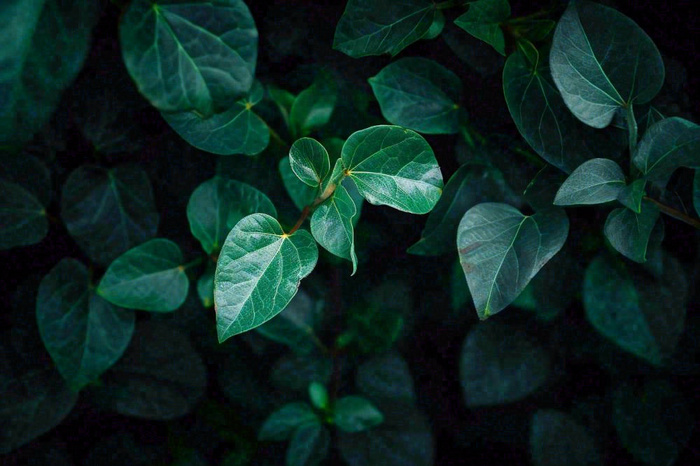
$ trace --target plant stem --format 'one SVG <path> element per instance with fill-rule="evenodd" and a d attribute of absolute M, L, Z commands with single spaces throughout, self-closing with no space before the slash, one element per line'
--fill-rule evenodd
<path fill-rule="evenodd" d="M 268 125 L 265 126 L 267 126 L 270 133 L 270 136 L 281 145 L 287 148 L 291 147 L 290 146 L 286 141 L 284 141 L 274 129 Z"/>
<path fill-rule="evenodd" d="M 630 157 L 633 157 L 636 148 L 638 127 L 634 114 L 633 105 L 630 103 L 627 107 L 627 123 L 628 127 L 629 147 Z"/>
<path fill-rule="evenodd" d="M 683 222 L 697 229 L 700 229 L 700 220 L 691 217 L 684 213 L 666 205 L 652 198 L 645 196 L 644 199 L 652 203 L 662 212 L 667 215 Z"/>
<path fill-rule="evenodd" d="M 181 268 L 182 266 L 182 270 L 187 270 L 191 268 L 199 265 L 203 263 L 205 258 L 201 256 L 185 264 L 180 266 Z"/>
<path fill-rule="evenodd" d="M 302 212 L 300 217 L 292 228 L 286 235 L 291 235 L 297 231 L 308 217 L 312 213 L 314 209 L 332 195 L 336 188 L 337 184 L 330 183 L 326 188 L 323 193 L 319 196 L 309 205 L 305 206 Z M 338 184 L 341 182 L 339 180 Z"/>

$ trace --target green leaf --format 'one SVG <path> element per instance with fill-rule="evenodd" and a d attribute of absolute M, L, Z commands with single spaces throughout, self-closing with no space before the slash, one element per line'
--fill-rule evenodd
<path fill-rule="evenodd" d="M 609 159 L 597 158 L 585 162 L 572 172 L 559 189 L 553 203 L 558 206 L 599 204 L 617 199 L 625 185 L 625 175 L 617 163 Z"/>
<path fill-rule="evenodd" d="M 657 366 L 662 365 L 673 352 L 683 331 L 686 311 L 685 300 L 687 283 L 683 271 L 678 262 L 667 257 L 663 262 L 663 272 L 661 277 L 657 279 L 636 269 L 626 267 L 622 261 L 601 255 L 591 263 L 586 271 L 583 289 L 583 301 L 587 318 L 593 327 L 600 333 L 623 349 Z"/>
<path fill-rule="evenodd" d="M 4 0 L 0 17 L 0 70 L 0 145 L 20 145 L 29 140 L 47 123 L 59 103 L 62 93 L 73 81 L 81 69 L 89 49 L 91 30 L 98 17 L 99 3 L 90 1 L 68 2 L 57 0 Z"/>
<path fill-rule="evenodd" d="M 596 442 L 589 432 L 569 415 L 560 411 L 551 409 L 542 409 L 537 411 L 533 417 L 530 432 L 530 449 L 535 466 L 583 466 L 603 464 Z"/>
<path fill-rule="evenodd" d="M 318 129 L 324 126 L 329 122 L 336 104 L 337 96 L 337 85 L 332 75 L 326 72 L 321 72 L 310 87 L 302 91 L 294 100 L 291 106 L 289 116 L 289 124 L 292 134 L 298 137 L 305 136 Z"/>
<path fill-rule="evenodd" d="M 187 215 L 192 233 L 200 242 L 204 251 L 208 254 L 218 253 L 231 229 L 244 217 L 253 213 L 265 213 L 272 216 L 277 216 L 276 209 L 267 196 L 250 185 L 238 181 L 217 176 L 199 185 L 192 194 L 187 206 Z"/>
<path fill-rule="evenodd" d="M 33 195 L 39 202 L 42 206 L 48 206 L 51 202 L 53 187 L 52 189 L 51 173 L 46 165 L 39 159 L 26 153 L 19 155 L 8 153 L 0 153 L 0 179 L 20 186 Z"/>
<path fill-rule="evenodd" d="M 274 365 L 270 377 L 272 384 L 286 391 L 295 391 L 301 394 L 306 394 L 311 383 L 316 382 L 324 384 L 328 384 L 331 378 L 333 367 L 331 359 L 318 352 L 314 352 L 307 354 L 288 354 L 279 359 Z"/>
<path fill-rule="evenodd" d="M 141 93 L 159 110 L 165 112 L 195 111 L 205 117 L 232 106 L 236 100 L 248 93 L 252 85 L 257 55 L 258 32 L 249 10 L 242 0 L 219 0 L 215 2 L 198 1 L 186 3 L 175 0 L 134 0 L 120 19 L 120 40 L 123 58 L 129 73 L 136 83 Z"/>
<path fill-rule="evenodd" d="M 415 394 L 413 380 L 407 363 L 396 351 L 388 351 L 374 357 L 362 363 L 357 370 L 356 381 L 356 388 L 374 402 L 397 402 L 411 404 L 415 403 Z"/>
<path fill-rule="evenodd" d="M 157 233 L 159 218 L 154 199 L 152 187 L 147 175 L 139 166 L 119 166 L 112 169 L 108 169 L 92 166 L 82 166 L 71 173 L 63 187 L 61 202 L 61 216 L 70 234 L 91 259 L 101 265 L 106 265 L 129 249 L 154 237 Z"/>
<path fill-rule="evenodd" d="M 395 126 L 378 125 L 353 133 L 344 144 L 341 157 L 348 174 L 355 183 L 359 191 L 368 202 L 377 205 L 387 205 L 402 211 L 417 214 L 427 213 L 434 207 L 442 193 L 443 182 L 441 172 L 432 150 L 424 138 L 412 131 Z"/>
<path fill-rule="evenodd" d="M 565 174 L 555 167 L 551 165 L 545 165 L 530 182 L 523 193 L 523 199 L 536 211 L 548 209 L 554 206 L 554 200 L 559 189 L 566 179 Z"/>
<path fill-rule="evenodd" d="M 300 425 L 294 432 L 292 436 L 287 450 L 285 462 L 286 466 L 315 466 L 319 464 L 327 457 L 330 444 L 330 434 L 325 426 L 318 421 Z"/>
<path fill-rule="evenodd" d="M 398 2 L 391 0 L 349 0 L 335 31 L 333 48 L 355 58 L 371 55 L 380 55 L 386 53 L 395 55 L 412 43 L 418 41 L 427 34 L 434 20 L 437 10 L 434 3 L 428 0 L 405 0 Z"/>
<path fill-rule="evenodd" d="M 650 235 L 659 216 L 659 211 L 653 204 L 648 201 L 643 201 L 641 205 L 641 212 L 637 213 L 627 208 L 619 208 L 612 211 L 607 218 L 604 228 L 604 232 L 606 237 L 610 243 L 615 249 L 626 257 L 637 262 L 641 263 L 646 261 L 646 254 Z"/>
<path fill-rule="evenodd" d="M 431 134 L 453 134 L 459 131 L 458 103 L 461 99 L 462 85 L 460 79 L 448 69 L 432 60 L 414 57 L 416 58 L 403 58 L 391 63 L 382 69 L 376 76 L 369 78 L 369 82 L 379 103 L 382 114 L 386 120 L 393 124 L 406 127 L 422 133 Z"/>
<path fill-rule="evenodd" d="M 479 317 L 484 319 L 503 310 L 520 294 L 528 283 L 546 263 L 561 249 L 568 235 L 568 219 L 562 209 L 551 209 L 538 212 L 531 216 L 525 216 L 512 206 L 494 203 L 483 203 L 471 208 L 463 217 L 458 227 L 457 244 L 461 264 Z"/>
<path fill-rule="evenodd" d="M 213 295 L 214 285 L 214 273 L 215 269 L 208 267 L 206 272 L 198 279 L 197 284 L 197 292 L 199 297 L 202 304 L 205 308 L 210 308 L 214 306 L 214 299 Z"/>
<path fill-rule="evenodd" d="M 347 396 L 337 400 L 334 405 L 334 423 L 340 430 L 351 433 L 364 431 L 380 425 L 385 418 L 382 414 L 370 401 L 363 397 L 357 396 Z"/>
<path fill-rule="evenodd" d="M 292 171 L 290 157 L 283 157 L 279 163 L 279 171 L 285 189 L 296 207 L 301 211 L 307 206 L 312 204 L 320 189 L 311 187 L 301 181 L 297 175 Z"/>
<path fill-rule="evenodd" d="M 510 203 L 516 202 L 515 196 L 507 185 L 501 173 L 494 168 L 485 165 L 468 163 L 462 166 L 452 176 L 448 182 L 437 204 L 429 216 L 419 241 L 408 249 L 408 253 L 420 255 L 438 255 L 452 252 L 456 239 L 458 225 L 464 213 L 477 204 L 488 201 L 496 201 Z"/>
<path fill-rule="evenodd" d="M 500 28 L 500 24 L 505 22 L 512 14 L 508 0 L 479 0 L 469 4 L 469 8 L 467 12 L 460 16 L 455 20 L 455 24 L 473 36 L 491 45 L 496 51 L 505 56 L 505 36 Z"/>
<path fill-rule="evenodd" d="M 156 238 L 129 250 L 110 264 L 99 284 L 97 293 L 115 305 L 126 308 L 157 312 L 171 312 L 180 307 L 187 297 L 189 282 L 183 266 L 183 258 L 179 246 L 168 239 Z"/>
<path fill-rule="evenodd" d="M 678 117 L 674 117 L 662 120 L 652 125 L 644 135 L 638 145 L 633 158 L 633 162 L 641 171 L 646 179 L 665 186 L 672 173 L 679 167 L 700 168 L 700 126 Z"/>
<path fill-rule="evenodd" d="M 649 102 L 659 91 L 664 81 L 664 65 L 660 54 L 653 42 L 636 23 L 612 8 L 589 2 L 579 1 L 571 3 L 559 21 L 554 35 L 550 58 L 552 76 L 567 106 L 578 119 L 595 128 L 603 128 L 609 125 L 618 111 L 629 106 Z"/>
<path fill-rule="evenodd" d="M 291 131 L 290 116 L 291 108 L 295 100 L 296 96 L 289 91 L 272 86 L 267 86 L 268 94 L 270 98 L 276 105 L 281 114 L 286 127 Z"/>
<path fill-rule="evenodd" d="M 214 297 L 217 314 L 217 329 L 219 342 L 256 327 L 271 319 L 284 309 L 297 292 L 300 281 L 314 270 L 318 256 L 317 246 L 311 235 L 306 230 L 299 230 L 291 235 L 285 234 L 277 220 L 267 214 L 257 213 L 248 216 L 239 221 L 227 237 L 218 260 L 215 281 Z"/>
<path fill-rule="evenodd" d="M 646 193 L 645 189 L 646 185 L 646 180 L 642 179 L 637 179 L 621 190 L 618 194 L 617 200 L 629 209 L 630 209 L 636 213 L 641 213 L 642 205 L 642 200 Z"/>
<path fill-rule="evenodd" d="M 320 318 L 320 305 L 301 289 L 292 299 L 286 308 L 274 317 L 255 329 L 259 333 L 272 340 L 286 345 L 296 353 L 303 354 L 309 354 L 316 346 L 315 328 Z"/>
<path fill-rule="evenodd" d="M 545 19 L 523 20 L 520 18 L 514 18 L 505 23 L 512 29 L 514 34 L 517 34 L 517 37 L 521 37 L 532 42 L 537 42 L 545 40 L 556 26 L 556 22 L 551 20 Z"/>
<path fill-rule="evenodd" d="M 241 154 L 249 156 L 255 155 L 263 151 L 269 145 L 270 133 L 267 125 L 254 111 L 254 92 L 262 94 L 263 90 L 262 85 L 256 82 L 249 96 L 234 103 L 227 110 L 204 118 L 193 111 L 185 111 L 174 113 L 161 112 L 161 115 L 174 131 L 190 144 L 198 149 L 219 155 L 228 155 Z"/>
<path fill-rule="evenodd" d="M 77 391 L 96 379 L 116 362 L 126 349 L 133 333 L 135 320 L 134 312 L 117 308 L 94 293 L 91 286 L 87 268 L 74 259 L 64 259 L 42 279 L 38 292 L 36 303 L 36 315 L 39 331 L 43 342 L 61 374 L 73 390 Z"/>
<path fill-rule="evenodd" d="M 318 382 L 312 382 L 309 386 L 309 398 L 311 401 L 313 406 L 318 409 L 323 410 L 327 409 L 329 405 L 329 396 L 327 388 L 322 384 Z"/>
<path fill-rule="evenodd" d="M 404 319 L 400 311 L 373 302 L 368 305 L 361 305 L 352 307 L 348 317 L 348 328 L 347 335 L 353 338 L 362 353 L 380 353 L 389 349 L 397 340 L 400 336 L 404 325 Z"/>
<path fill-rule="evenodd" d="M 550 361 L 547 353 L 525 333 L 495 321 L 477 323 L 467 336 L 460 356 L 460 378 L 467 406 L 472 407 L 498 405 L 521 400 L 534 392 L 546 382 L 550 372 Z"/>
<path fill-rule="evenodd" d="M 270 415 L 265 421 L 259 431 L 258 438 L 264 441 L 281 441 L 288 440 L 292 435 L 295 429 L 300 426 L 307 423 L 318 422 L 318 418 L 311 406 L 305 402 L 293 402 L 285 405 Z"/>
<path fill-rule="evenodd" d="M 0 250 L 30 245 L 40 242 L 48 234 L 49 226 L 44 207 L 33 194 L 17 184 L 0 179 Z"/>
<path fill-rule="evenodd" d="M 304 183 L 312 187 L 318 188 L 330 170 L 330 161 L 328 153 L 324 147 L 317 140 L 306 137 L 296 140 L 291 147 L 289 154 L 289 159 L 292 171 Z"/>
<path fill-rule="evenodd" d="M 435 13 L 433 21 L 429 29 L 426 33 L 422 38 L 422 40 L 431 40 L 437 38 L 442 32 L 444 28 L 446 21 L 444 14 L 438 9 Z"/>
<path fill-rule="evenodd" d="M 323 247 L 334 255 L 351 261 L 353 266 L 353 276 L 357 269 L 357 257 L 355 251 L 355 244 L 353 218 L 357 215 L 356 205 L 345 188 L 342 184 L 337 186 L 331 197 L 318 206 L 312 214 L 310 228 L 314 239 Z"/>

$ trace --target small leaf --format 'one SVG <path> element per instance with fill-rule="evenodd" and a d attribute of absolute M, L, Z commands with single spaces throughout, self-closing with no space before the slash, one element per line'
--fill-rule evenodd
<path fill-rule="evenodd" d="M 368 80 L 380 106 L 382 114 L 386 120 L 393 124 L 406 127 L 422 133 L 431 134 L 453 134 L 458 132 L 459 128 L 458 110 L 462 87 L 460 79 L 452 72 L 435 61 L 423 58 L 402 58 L 386 66 L 375 76 Z"/>
<path fill-rule="evenodd" d="M 553 409 L 542 409 L 537 411 L 533 417 L 530 433 L 530 449 L 535 466 L 582 466 L 602 464 L 602 459 L 595 441 L 589 432 L 569 415 Z"/>
<path fill-rule="evenodd" d="M 505 56 L 505 36 L 500 28 L 500 24 L 505 22 L 512 14 L 508 0 L 478 0 L 470 3 L 468 11 L 455 20 L 455 24 L 470 34 L 492 46 L 496 51 Z"/>
<path fill-rule="evenodd" d="M 462 267 L 479 316 L 482 320 L 501 311 L 515 299 L 540 269 L 561 249 L 568 235 L 568 219 L 562 209 L 552 209 L 538 212 L 531 216 L 526 216 L 510 205 L 492 203 L 483 203 L 471 208 L 463 217 L 458 227 L 457 246 Z"/>
<path fill-rule="evenodd" d="M 312 382 L 309 386 L 309 397 L 311 401 L 313 406 L 318 409 L 323 410 L 327 409 L 329 405 L 329 397 L 327 389 L 324 385 L 318 382 Z"/>
<path fill-rule="evenodd" d="M 335 31 L 333 48 L 355 58 L 371 55 L 378 55 L 386 53 L 395 55 L 412 43 L 417 41 L 427 34 L 433 22 L 437 10 L 434 3 L 428 0 L 404 0 L 400 2 L 368 0 L 349 0 Z"/>
<path fill-rule="evenodd" d="M 562 206 L 599 204 L 617 199 L 620 193 L 625 186 L 625 177 L 623 171 L 616 162 L 608 159 L 597 158 L 585 162 L 575 170 L 571 174 L 561 186 L 554 200 L 554 204 Z"/>
<path fill-rule="evenodd" d="M 626 207 L 637 213 L 641 213 L 642 207 L 642 200 L 646 193 L 645 189 L 646 185 L 646 180 L 642 179 L 637 179 L 621 190 L 618 194 L 617 200 Z"/>
<path fill-rule="evenodd" d="M 126 308 L 157 312 L 171 312 L 180 307 L 187 297 L 189 282 L 183 266 L 183 258 L 179 247 L 169 239 L 156 238 L 129 250 L 110 264 L 99 284 L 97 291 L 99 295 L 114 304 Z"/>
<path fill-rule="evenodd" d="M 294 100 L 290 109 L 289 120 L 289 124 L 292 134 L 298 137 L 305 136 L 318 129 L 326 125 L 329 121 L 334 110 L 337 98 L 337 86 L 335 80 L 331 74 L 326 72 L 321 72 L 310 87 L 302 91 Z"/>
<path fill-rule="evenodd" d="M 0 179 L 0 250 L 35 244 L 41 241 L 48 234 L 49 226 L 44 207 L 33 194 L 17 184 Z"/>
<path fill-rule="evenodd" d="M 217 314 L 217 330 L 220 342 L 240 333 L 250 330 L 271 319 L 284 309 L 297 292 L 300 281 L 311 273 L 316 264 L 318 253 L 315 241 L 307 231 L 299 230 L 291 235 L 285 234 L 277 220 L 266 214 L 259 213 L 247 216 L 237 223 L 226 239 L 217 263 L 214 297 Z"/>
<path fill-rule="evenodd" d="M 214 273 L 215 269 L 208 267 L 206 272 L 198 279 L 197 284 L 197 292 L 199 297 L 202 304 L 205 308 L 210 308 L 214 306 L 213 290 L 214 288 Z"/>
<path fill-rule="evenodd" d="M 307 206 L 312 204 L 318 193 L 319 189 L 311 187 L 301 181 L 292 170 L 291 166 L 290 157 L 285 157 L 280 160 L 278 168 L 286 191 L 292 200 L 295 206 L 301 211 Z"/>
<path fill-rule="evenodd" d="M 318 188 L 330 169 L 330 161 L 328 153 L 324 147 L 317 141 L 311 138 L 305 137 L 294 142 L 290 149 L 289 158 L 291 168 L 295 175 L 305 184 L 312 187 Z"/>
<path fill-rule="evenodd" d="M 330 444 L 330 434 L 324 425 L 317 421 L 304 424 L 298 427 L 294 432 L 287 450 L 286 457 L 286 466 L 315 466 L 319 464 L 327 457 Z"/>
<path fill-rule="evenodd" d="M 610 243 L 615 249 L 626 257 L 637 262 L 642 263 L 646 261 L 646 254 L 650 235 L 659 216 L 659 211 L 650 201 L 643 201 L 641 205 L 641 213 L 636 213 L 628 208 L 619 208 L 612 211 L 607 218 L 604 228 L 604 232 L 606 237 Z"/>
<path fill-rule="evenodd" d="M 359 396 L 349 396 L 338 399 L 335 403 L 333 408 L 334 412 L 334 423 L 340 430 L 351 433 L 364 431 L 372 428 L 382 423 L 384 418 L 381 412 L 367 399 Z"/>
<path fill-rule="evenodd" d="M 267 441 L 271 440 L 276 441 L 281 441 L 288 440 L 296 428 L 307 423 L 318 422 L 318 418 L 310 405 L 304 402 L 293 402 L 285 405 L 270 415 L 265 421 L 260 429 L 258 436 L 260 440 Z"/>
<path fill-rule="evenodd" d="M 580 1 L 571 3 L 559 21 L 555 31 L 550 56 L 552 76 L 566 104 L 575 116 L 588 125 L 597 128 L 603 128 L 609 125 L 618 110 L 650 101 L 659 91 L 664 81 L 664 66 L 660 53 L 650 38 L 635 22 L 612 8 L 591 2 Z"/>
<path fill-rule="evenodd" d="M 41 280 L 36 301 L 36 317 L 40 335 L 48 351 L 61 374 L 73 390 L 77 391 L 96 379 L 116 362 L 126 349 L 133 333 L 135 320 L 133 312 L 115 307 L 94 293 L 90 283 L 88 272 L 85 266 L 73 259 L 64 259 Z"/>
<path fill-rule="evenodd" d="M 286 345 L 296 353 L 308 354 L 316 347 L 315 336 L 315 328 L 320 318 L 320 303 L 315 302 L 308 294 L 301 290 L 292 299 L 287 307 L 275 317 L 254 329 L 267 338 Z"/>
<path fill-rule="evenodd" d="M 192 233 L 200 242 L 206 254 L 218 253 L 222 246 L 228 234 L 238 221 L 252 213 L 265 213 L 273 216 L 277 215 L 276 209 L 267 196 L 250 185 L 238 181 L 217 176 L 199 185 L 192 194 L 187 206 L 187 215 Z"/>
<path fill-rule="evenodd" d="M 330 198 L 323 202 L 313 213 L 310 226 L 312 235 L 320 245 L 333 254 L 337 256 L 351 261 L 353 266 L 353 276 L 357 269 L 357 257 L 355 251 L 355 245 L 353 219 L 357 213 L 356 207 L 354 202 L 343 185 L 338 185 Z"/>
<path fill-rule="evenodd" d="M 373 204 L 390 206 L 402 211 L 418 214 L 428 213 L 434 207 L 442 193 L 443 182 L 441 172 L 432 150 L 424 138 L 412 131 L 395 126 L 378 125 L 353 133 L 344 144 L 341 157 L 347 173 L 355 183 L 359 191 L 366 200 Z"/>

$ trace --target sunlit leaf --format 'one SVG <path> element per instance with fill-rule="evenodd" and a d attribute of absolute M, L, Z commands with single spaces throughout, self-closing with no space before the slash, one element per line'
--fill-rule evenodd
<path fill-rule="evenodd" d="M 312 215 L 310 227 L 312 235 L 320 245 L 330 252 L 338 256 L 351 261 L 353 266 L 353 275 L 357 269 L 357 257 L 355 251 L 354 227 L 353 220 L 357 213 L 355 203 L 342 184 L 337 186 L 331 197 L 318 206 Z"/>
<path fill-rule="evenodd" d="M 306 137 L 294 142 L 290 149 L 289 158 L 291 168 L 295 175 L 306 185 L 317 188 L 330 170 L 330 161 L 328 153 L 323 145 L 314 139 Z"/>

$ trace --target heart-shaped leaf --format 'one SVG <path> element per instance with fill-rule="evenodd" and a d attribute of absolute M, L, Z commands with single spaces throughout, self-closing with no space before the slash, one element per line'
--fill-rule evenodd
<path fill-rule="evenodd" d="M 496 51 L 505 56 L 505 37 L 499 25 L 510 18 L 511 12 L 510 5 L 508 0 L 479 0 L 469 4 L 469 8 L 467 12 L 460 16 L 455 20 L 455 24 L 473 36 L 491 45 Z"/>
<path fill-rule="evenodd" d="M 653 204 L 648 201 L 641 202 L 641 212 L 637 213 L 627 208 L 619 208 L 614 210 L 609 214 L 604 227 L 604 232 L 611 245 L 619 252 L 630 259 L 640 263 L 645 262 L 650 235 L 659 216 L 659 211 Z"/>
<path fill-rule="evenodd" d="M 625 175 L 617 163 L 608 159 L 598 158 L 587 161 L 573 171 L 559 189 L 554 200 L 554 204 L 562 206 L 571 205 L 580 205 L 599 204 L 617 199 L 620 193 L 625 186 Z"/>
<path fill-rule="evenodd" d="M 357 269 L 357 257 L 355 251 L 354 229 L 353 220 L 357 213 L 355 203 L 342 184 L 337 186 L 332 195 L 318 207 L 313 213 L 310 226 L 312 235 L 320 245 L 332 253 L 340 257 L 351 261 L 353 266 L 353 276 Z"/>
<path fill-rule="evenodd" d="M 14 247 L 30 245 L 40 242 L 47 235 L 49 227 L 44 206 L 39 201 L 33 194 L 17 184 L 0 179 L 0 250 Z"/>
<path fill-rule="evenodd" d="M 289 158 L 291 168 L 295 175 L 305 184 L 312 187 L 318 188 L 330 169 L 330 161 L 328 153 L 323 145 L 314 139 L 306 137 L 294 142 L 290 149 Z"/>

